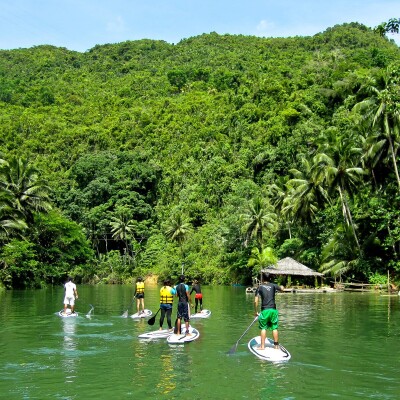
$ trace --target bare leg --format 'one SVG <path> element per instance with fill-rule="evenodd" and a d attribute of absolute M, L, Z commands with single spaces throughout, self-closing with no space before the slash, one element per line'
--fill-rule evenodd
<path fill-rule="evenodd" d="M 177 320 L 177 334 L 181 334 L 181 320 L 179 317 Z"/>
<path fill-rule="evenodd" d="M 144 314 L 144 299 L 142 299 L 144 298 L 140 299 L 141 301 L 142 311 Z"/>
<path fill-rule="evenodd" d="M 266 334 L 266 330 L 264 329 L 262 329 L 261 332 L 261 342 L 260 349 L 265 349 Z"/>
<path fill-rule="evenodd" d="M 279 342 L 278 337 L 278 329 L 277 331 L 276 329 L 272 331 L 273 337 L 274 342 L 277 343 Z M 274 345 L 275 350 L 276 349 L 279 349 L 279 345 Z"/>

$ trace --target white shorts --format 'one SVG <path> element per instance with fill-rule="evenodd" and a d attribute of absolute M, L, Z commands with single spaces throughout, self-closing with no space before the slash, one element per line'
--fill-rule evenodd
<path fill-rule="evenodd" d="M 75 298 L 73 297 L 65 297 L 64 300 L 64 304 L 66 304 L 72 306 L 74 305 Z"/>

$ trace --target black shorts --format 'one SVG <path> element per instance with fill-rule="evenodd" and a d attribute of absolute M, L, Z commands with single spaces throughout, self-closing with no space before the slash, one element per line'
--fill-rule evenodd
<path fill-rule="evenodd" d="M 187 302 L 181 303 L 183 302 L 179 302 L 178 305 L 177 313 L 177 317 L 181 319 L 184 319 L 185 322 L 189 321 L 189 306 Z"/>
<path fill-rule="evenodd" d="M 144 300 L 144 293 L 139 293 L 137 294 L 136 295 L 136 299 L 142 299 L 143 298 Z"/>

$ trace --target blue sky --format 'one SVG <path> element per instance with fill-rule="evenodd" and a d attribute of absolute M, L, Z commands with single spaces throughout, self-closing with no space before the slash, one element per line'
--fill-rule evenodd
<path fill-rule="evenodd" d="M 351 0 L 229 0 L 61 0 L 2 0 L 0 4 L 0 49 L 15 49 L 47 44 L 83 52 L 99 44 L 123 42 L 127 40 L 150 39 L 164 40 L 170 43 L 177 43 L 182 39 L 207 33 L 214 32 L 221 34 L 239 34 L 269 37 L 310 36 L 323 31 L 329 27 L 347 22 L 357 22 L 373 27 L 392 18 L 400 18 L 400 0 L 387 1 Z M 400 45 L 400 35 L 389 35 Z"/>

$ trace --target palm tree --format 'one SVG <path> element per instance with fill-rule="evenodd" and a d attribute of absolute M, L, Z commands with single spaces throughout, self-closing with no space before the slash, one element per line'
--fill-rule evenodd
<path fill-rule="evenodd" d="M 182 264 L 182 275 L 183 273 L 183 243 L 187 238 L 189 234 L 194 230 L 191 224 L 189 219 L 180 213 L 177 213 L 171 217 L 169 221 L 165 230 L 165 234 L 168 239 L 175 242 L 179 245 L 181 254 Z"/>
<path fill-rule="evenodd" d="M 322 250 L 322 258 L 323 262 L 319 270 L 324 273 L 329 273 L 334 276 L 339 276 L 357 267 L 360 259 L 360 253 L 354 251 L 355 247 L 355 238 L 353 232 L 349 226 L 345 224 L 340 224 L 337 228 L 333 236 Z"/>
<path fill-rule="evenodd" d="M 255 276 L 256 275 L 260 274 L 262 269 L 275 264 L 278 260 L 273 251 L 272 247 L 267 247 L 260 250 L 257 246 L 251 250 L 251 255 L 248 261 L 248 266 L 253 268 L 253 272 L 256 272 Z"/>
<path fill-rule="evenodd" d="M 28 160 L 16 157 L 12 157 L 10 161 L 2 160 L 0 167 L 0 187 L 12 200 L 13 208 L 22 213 L 28 222 L 32 221 L 34 212 L 48 211 L 52 208 L 49 197 L 50 189 L 44 181 L 40 179 L 37 170 Z"/>
<path fill-rule="evenodd" d="M 0 192 L 0 243 L 11 237 L 16 236 L 20 236 L 24 230 L 28 227 L 24 220 L 23 215 L 16 210 L 12 207 L 12 202 L 5 192 Z"/>
<path fill-rule="evenodd" d="M 245 247 L 254 239 L 257 241 L 258 247 L 261 251 L 263 245 L 264 237 L 264 232 L 268 230 L 271 231 L 275 230 L 277 226 L 277 215 L 272 210 L 271 205 L 260 197 L 255 197 L 249 205 L 245 213 L 240 216 L 243 222 L 242 230 L 245 235 Z"/>
<path fill-rule="evenodd" d="M 361 148 L 354 145 L 359 138 L 350 135 L 346 136 L 342 136 L 333 131 L 332 134 L 325 136 L 325 142 L 321 142 L 320 149 L 327 152 L 319 152 L 315 157 L 315 170 L 317 175 L 322 179 L 327 188 L 333 193 L 337 191 L 341 204 L 344 221 L 351 227 L 359 252 L 361 250 L 356 233 L 348 200 L 349 196 L 353 194 L 365 172 L 363 168 L 356 166 L 360 160 Z"/>
<path fill-rule="evenodd" d="M 280 221 L 282 221 L 282 224 L 287 224 L 288 233 L 291 240 L 292 236 L 291 227 L 293 217 L 291 211 L 289 210 L 284 211 L 285 199 L 288 195 L 286 191 L 282 188 L 284 185 L 281 181 L 279 184 L 275 183 L 268 185 L 267 192 L 268 190 L 268 195 L 272 202 L 274 208 Z"/>
<path fill-rule="evenodd" d="M 400 109 L 399 104 L 400 100 L 399 85 L 400 81 L 399 70 L 396 68 L 387 68 L 384 74 L 377 79 L 370 79 L 367 84 L 360 89 L 366 91 L 369 96 L 354 107 L 354 110 L 360 112 L 372 128 L 378 127 L 384 138 L 388 141 L 389 152 L 396 178 L 399 192 L 400 192 L 400 178 L 396 160 L 400 129 Z"/>
<path fill-rule="evenodd" d="M 128 238 L 133 234 L 135 226 L 133 220 L 128 220 L 122 215 L 118 217 L 112 217 L 112 222 L 110 222 L 112 236 L 114 239 L 121 240 L 125 243 L 125 247 L 126 251 L 130 254 L 128 243 Z"/>
<path fill-rule="evenodd" d="M 387 140 L 382 137 L 379 133 L 374 131 L 373 133 L 368 132 L 364 135 L 360 135 L 362 150 L 362 155 L 361 160 L 363 167 L 366 171 L 370 171 L 372 176 L 375 187 L 378 188 L 378 183 L 375 174 L 375 169 L 382 159 L 385 151 Z"/>
<path fill-rule="evenodd" d="M 308 223 L 314 221 L 317 211 L 321 209 L 326 203 L 329 203 L 329 196 L 323 185 L 323 180 L 315 169 L 316 159 L 310 161 L 302 157 L 301 162 L 302 170 L 292 169 L 289 171 L 294 177 L 287 182 L 286 185 L 288 189 L 287 195 L 283 202 L 283 212 L 287 214 L 290 213 L 295 220 Z"/>

